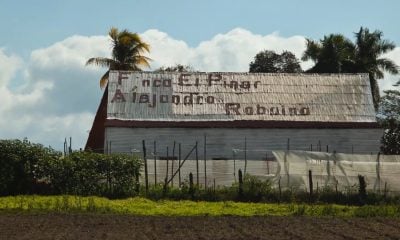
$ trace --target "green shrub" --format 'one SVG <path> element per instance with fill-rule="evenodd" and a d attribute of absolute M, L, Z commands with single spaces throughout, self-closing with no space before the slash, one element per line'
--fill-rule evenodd
<path fill-rule="evenodd" d="M 40 161 L 44 159 L 50 162 L 57 159 L 61 156 L 61 153 L 56 151 L 51 148 L 47 148 L 40 144 L 31 143 L 26 139 L 22 140 L 0 140 L 0 195 L 10 195 L 23 194 L 40 193 L 46 183 L 39 183 L 40 179 L 37 175 L 37 166 Z"/>
<path fill-rule="evenodd" d="M 270 199 L 270 198 L 272 191 L 272 185 L 270 181 L 266 180 L 265 181 L 261 180 L 255 176 L 254 176 L 247 174 L 244 177 L 242 187 L 243 191 L 242 189 L 242 200 L 247 201 L 258 202 L 264 200 Z"/>
<path fill-rule="evenodd" d="M 85 196 L 94 195 L 112 197 L 124 197 L 133 196 L 137 194 L 135 189 L 137 176 L 139 176 L 142 163 L 140 159 L 134 156 L 123 154 L 113 154 L 107 155 L 90 152 L 75 152 L 63 158 L 59 158 L 51 161 L 44 160 L 39 162 L 40 176 L 48 181 L 52 189 L 52 192 L 56 194 L 76 194 Z"/>

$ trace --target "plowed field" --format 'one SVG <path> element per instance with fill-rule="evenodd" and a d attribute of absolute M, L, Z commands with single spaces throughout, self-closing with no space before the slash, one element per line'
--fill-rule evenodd
<path fill-rule="evenodd" d="M 400 239 L 400 219 L 392 218 L 326 218 L 304 217 L 236 217 L 232 216 L 224 217 L 145 217 L 121 215 L 83 214 L 0 214 L 0 239 L 72 239 L 76 240 L 83 239 L 166 239 L 170 240 L 183 239 L 295 239 Z"/>

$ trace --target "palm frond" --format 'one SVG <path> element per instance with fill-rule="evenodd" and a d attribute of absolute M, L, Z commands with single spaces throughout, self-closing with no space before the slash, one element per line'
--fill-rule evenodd
<path fill-rule="evenodd" d="M 377 59 L 377 63 L 378 67 L 382 68 L 383 70 L 388 72 L 392 74 L 398 74 L 399 72 L 399 66 L 396 65 L 392 60 L 385 58 L 379 58 L 381 59 Z"/>
<path fill-rule="evenodd" d="M 117 40 L 119 33 L 118 29 L 114 27 L 112 27 L 109 32 L 109 35 L 112 40 Z"/>
<path fill-rule="evenodd" d="M 314 41 L 310 39 L 306 39 L 306 49 L 301 59 L 304 61 L 310 60 L 310 59 L 314 61 L 315 62 L 317 61 L 319 53 L 320 53 L 321 47 L 319 43 Z"/>
<path fill-rule="evenodd" d="M 95 58 L 91 58 L 86 62 L 86 66 L 89 65 L 95 65 L 103 67 L 107 67 L 109 68 L 115 61 L 112 59 L 101 57 L 97 57 Z"/>
<path fill-rule="evenodd" d="M 150 67 L 149 61 L 152 59 L 142 56 L 137 56 L 136 63 L 138 65 L 144 66 L 146 67 Z"/>

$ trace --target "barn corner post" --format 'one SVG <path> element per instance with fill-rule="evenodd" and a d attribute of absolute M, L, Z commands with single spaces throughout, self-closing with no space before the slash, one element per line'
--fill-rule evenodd
<path fill-rule="evenodd" d="M 143 152 L 143 156 L 145 171 L 145 192 L 147 196 L 148 190 L 148 169 L 147 160 L 146 151 L 145 140 L 142 140 Z"/>

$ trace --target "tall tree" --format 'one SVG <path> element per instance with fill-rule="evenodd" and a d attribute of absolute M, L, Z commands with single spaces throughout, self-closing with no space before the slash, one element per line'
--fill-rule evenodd
<path fill-rule="evenodd" d="M 302 57 L 302 61 L 312 60 L 316 64 L 310 69 L 306 72 L 319 73 L 335 73 L 350 72 L 354 71 L 353 53 L 355 48 L 354 44 L 351 41 L 340 34 L 331 34 L 325 37 L 318 42 L 308 39 L 306 41 L 306 49 Z"/>
<path fill-rule="evenodd" d="M 390 90 L 384 91 L 385 95 L 382 97 L 382 101 L 380 103 L 380 110 L 378 115 L 381 126 L 385 129 L 384 134 L 381 141 L 382 145 L 381 146 L 381 151 L 385 154 L 400 154 L 400 91 L 396 90 Z"/>
<path fill-rule="evenodd" d="M 369 74 L 370 84 L 375 106 L 376 108 L 378 105 L 380 100 L 379 87 L 376 80 L 384 78 L 383 71 L 387 71 L 389 73 L 394 74 L 398 73 L 399 67 L 392 61 L 386 58 L 381 58 L 382 54 L 392 50 L 395 48 L 395 44 L 387 40 L 382 39 L 383 35 L 382 31 L 375 30 L 374 32 L 370 32 L 368 28 L 361 27 L 359 31 L 355 35 L 356 39 L 355 43 L 356 47 L 354 57 L 355 64 L 357 72 L 364 72 Z"/>
<path fill-rule="evenodd" d="M 249 72 L 253 72 L 276 73 L 298 73 L 302 71 L 299 61 L 294 54 L 288 51 L 285 51 L 281 54 L 277 54 L 276 52 L 267 50 L 257 53 L 253 62 L 250 63 Z"/>
<path fill-rule="evenodd" d="M 306 72 L 323 73 L 369 73 L 370 84 L 375 108 L 377 110 L 380 99 L 379 90 L 377 79 L 383 78 L 383 72 L 386 71 L 393 74 L 397 74 L 399 69 L 397 65 L 392 60 L 380 57 L 385 53 L 395 48 L 394 43 L 387 40 L 382 39 L 383 33 L 379 31 L 370 32 L 368 28 L 361 27 L 359 32 L 355 33 L 356 42 L 354 43 L 340 34 L 331 34 L 325 37 L 318 42 L 308 39 L 306 41 L 306 49 L 302 56 L 302 60 L 312 60 L 316 64 Z"/>
<path fill-rule="evenodd" d="M 165 66 L 159 68 L 153 71 L 158 72 L 194 72 L 196 71 L 192 66 L 188 65 L 177 64 L 173 66 L 172 66 L 165 67 Z"/>
<path fill-rule="evenodd" d="M 109 72 L 112 70 L 123 70 L 140 71 L 142 66 L 148 67 L 151 59 L 143 55 L 145 53 L 150 51 L 150 47 L 147 43 L 143 42 L 140 36 L 136 33 L 129 32 L 128 30 L 124 30 L 120 32 L 117 28 L 112 28 L 109 32 L 109 36 L 112 42 L 112 58 L 97 57 L 91 58 L 86 62 L 86 65 L 96 65 L 106 67 L 108 67 L 108 71 L 101 77 L 100 82 L 100 87 L 103 88 L 107 85 L 109 76 Z"/>
<path fill-rule="evenodd" d="M 385 92 L 384 90 L 384 95 L 381 100 L 380 104 L 379 113 L 380 117 L 387 120 L 391 119 L 400 124 L 400 91 L 398 90 L 386 90 Z"/>

